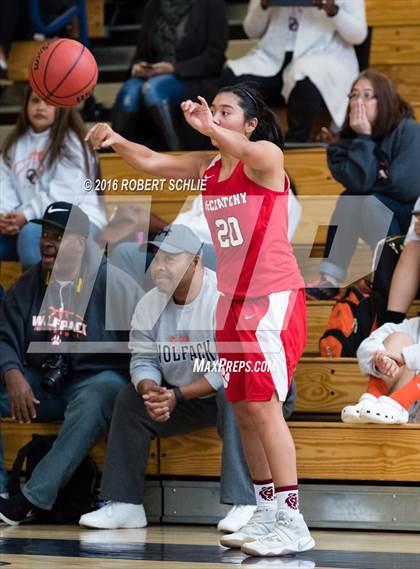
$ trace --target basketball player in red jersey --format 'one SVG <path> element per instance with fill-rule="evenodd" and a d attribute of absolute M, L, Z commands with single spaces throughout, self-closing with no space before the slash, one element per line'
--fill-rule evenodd
<path fill-rule="evenodd" d="M 287 201 L 289 183 L 283 168 L 282 137 L 275 118 L 256 91 L 248 85 L 240 84 L 219 90 L 210 108 L 201 96 L 199 102 L 185 101 L 181 105 L 186 121 L 199 132 L 209 137 L 221 153 L 211 162 L 207 153 L 198 153 L 175 156 L 159 154 L 143 146 L 125 140 L 105 124 L 95 125 L 88 135 L 95 148 L 111 147 L 133 166 L 156 176 L 187 178 L 202 177 L 206 189 L 203 193 L 203 204 L 216 250 L 218 288 L 222 294 L 217 307 L 217 337 L 219 355 L 225 366 L 225 384 L 227 397 L 233 403 L 257 499 L 257 510 L 248 524 L 235 533 L 222 537 L 221 544 L 227 547 L 240 547 L 246 554 L 262 556 L 284 555 L 310 549 L 315 545 L 299 509 L 295 446 L 282 413 L 282 408 L 295 367 L 303 351 L 306 339 L 306 319 L 304 285 L 287 237 Z"/>

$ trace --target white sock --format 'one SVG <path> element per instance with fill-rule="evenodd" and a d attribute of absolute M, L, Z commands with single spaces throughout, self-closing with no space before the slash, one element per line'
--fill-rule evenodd
<path fill-rule="evenodd" d="M 276 488 L 277 504 L 279 510 L 285 510 L 290 511 L 299 512 L 299 499 L 298 490 L 297 486 L 290 486 L 288 487 L 284 487 Z"/>
<path fill-rule="evenodd" d="M 5 59 L 0 58 L 0 69 L 4 69 L 6 70 L 8 68 L 7 63 Z"/>
<path fill-rule="evenodd" d="M 277 506 L 275 490 L 274 485 L 272 480 L 254 480 L 253 483 L 256 500 L 257 508 L 259 510 L 263 509 L 270 510 L 276 510 Z"/>

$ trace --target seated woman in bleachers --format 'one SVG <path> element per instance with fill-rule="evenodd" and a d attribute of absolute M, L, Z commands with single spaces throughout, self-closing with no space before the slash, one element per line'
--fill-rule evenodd
<path fill-rule="evenodd" d="M 385 322 L 390 322 L 399 323 L 403 321 L 411 304 L 420 290 L 420 196 L 416 202 L 409 230 L 404 243 L 404 248 L 401 254 L 393 274 L 385 317 Z"/>
<path fill-rule="evenodd" d="M 218 88 L 220 75 L 225 60 L 224 53 L 227 46 L 228 30 L 224 0 L 149 0 L 144 9 L 138 45 L 131 68 L 131 78 L 124 83 L 117 96 L 113 112 L 113 129 L 130 140 L 137 140 L 140 135 L 144 138 L 149 118 L 149 131 L 157 128 L 168 150 L 193 149 L 208 147 L 204 136 L 194 135 L 192 129 L 187 129 L 183 123 L 178 122 L 179 104 L 186 98 L 195 99 L 198 94 L 212 100 Z M 153 147 L 160 143 L 153 141 Z"/>
<path fill-rule="evenodd" d="M 362 395 L 357 404 L 344 407 L 342 411 L 342 418 L 343 422 L 359 423 L 402 424 L 409 422 L 409 411 L 416 411 L 410 407 L 420 399 L 420 317 L 404 320 L 401 324 L 389 323 L 385 324 L 373 332 L 370 337 L 363 341 L 358 350 L 357 355 L 361 372 L 369 376 L 367 392 Z"/>
<path fill-rule="evenodd" d="M 0 159 L 1 192 L 0 197 L 0 260 L 20 260 L 25 268 L 40 261 L 39 242 L 42 227 L 29 223 L 31 219 L 41 216 L 49 204 L 58 201 L 66 201 L 79 205 L 89 217 L 91 224 L 91 232 L 94 237 L 106 221 L 105 212 L 96 193 L 86 191 L 84 184 L 86 179 L 92 180 L 92 187 L 98 175 L 96 156 L 84 140 L 85 130 L 83 122 L 78 112 L 74 109 L 59 109 L 46 103 L 33 92 L 28 90 L 17 124 L 4 143 Z"/>
<path fill-rule="evenodd" d="M 226 69 L 222 77 L 222 84 L 228 85 L 248 80 L 255 80 L 267 103 L 272 106 L 287 102 L 287 115 L 289 130 L 285 140 L 292 142 L 305 142 L 308 138 L 315 119 L 324 103 L 327 107 L 334 122 L 339 129 L 343 123 L 346 112 L 345 98 L 360 69 L 353 45 L 362 43 L 367 35 L 367 30 L 364 0 L 313 0 L 313 7 L 267 7 L 267 0 L 250 0 L 244 24 L 245 33 L 251 38 L 259 38 L 258 46 L 240 59 L 228 60 Z"/>
<path fill-rule="evenodd" d="M 329 145 L 327 152 L 328 164 L 333 177 L 346 188 L 338 200 L 330 222 L 324 256 L 319 268 L 321 276 L 319 280 L 309 285 L 307 292 L 308 298 L 327 299 L 337 295 L 339 283 L 343 282 L 360 237 L 374 250 L 378 242 L 387 235 L 405 235 L 408 230 L 414 204 L 420 193 L 420 125 L 416 122 L 412 107 L 398 95 L 391 80 L 383 74 L 368 69 L 361 74 L 352 86 L 346 119 L 338 141 Z"/>

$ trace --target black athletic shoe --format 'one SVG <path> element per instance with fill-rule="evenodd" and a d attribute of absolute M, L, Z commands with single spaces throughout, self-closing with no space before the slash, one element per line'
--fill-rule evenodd
<path fill-rule="evenodd" d="M 9 525 L 15 526 L 33 517 L 33 511 L 35 508 L 32 503 L 28 501 L 22 493 L 20 493 L 13 496 L 9 499 L 0 498 L 0 520 Z"/>

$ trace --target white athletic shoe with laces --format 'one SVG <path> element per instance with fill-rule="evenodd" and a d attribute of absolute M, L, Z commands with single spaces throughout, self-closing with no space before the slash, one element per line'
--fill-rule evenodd
<path fill-rule="evenodd" d="M 257 509 L 257 505 L 234 505 L 228 513 L 224 518 L 220 520 L 217 526 L 218 531 L 230 533 L 237 532 L 241 528 L 247 524 Z"/>
<path fill-rule="evenodd" d="M 279 510 L 276 516 L 276 520 L 272 530 L 269 534 L 265 535 L 254 541 L 248 543 L 244 543 L 241 547 L 241 551 L 249 555 L 258 556 L 278 556 L 302 552 L 311 549 L 315 546 L 315 542 L 311 536 L 303 517 L 300 513 L 286 510 Z"/>
<path fill-rule="evenodd" d="M 79 521 L 79 525 L 89 527 L 101 529 L 134 528 L 142 528 L 147 526 L 147 519 L 143 505 L 109 501 L 98 510 L 82 515 Z"/>
<path fill-rule="evenodd" d="M 377 399 L 376 397 L 369 393 L 365 393 L 360 396 L 358 403 L 354 405 L 350 405 L 346 406 L 342 409 L 341 416 L 342 421 L 348 423 L 365 423 L 369 421 L 364 417 L 363 412 L 367 407 L 372 405 L 376 403 Z"/>
<path fill-rule="evenodd" d="M 225 547 L 234 548 L 240 548 L 245 543 L 253 541 L 271 532 L 276 519 L 276 510 L 256 510 L 249 522 L 238 531 L 234 533 L 222 536 L 219 543 Z"/>

